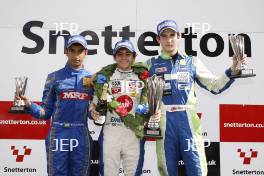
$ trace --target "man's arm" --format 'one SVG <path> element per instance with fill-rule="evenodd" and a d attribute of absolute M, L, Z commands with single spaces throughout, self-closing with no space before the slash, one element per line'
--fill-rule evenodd
<path fill-rule="evenodd" d="M 30 102 L 29 106 L 30 112 L 34 117 L 42 119 L 46 119 L 50 118 L 52 114 L 54 109 L 54 105 L 56 101 L 56 94 L 54 86 L 55 78 L 55 73 L 48 75 L 44 88 L 43 93 L 42 101 L 41 105 L 37 105 L 36 103 Z"/>
<path fill-rule="evenodd" d="M 230 87 L 230 86 L 234 81 L 235 80 L 231 78 L 232 73 L 232 69 L 231 69 L 233 66 L 225 71 L 225 73 L 217 77 L 210 72 L 197 57 L 193 62 L 196 68 L 196 77 L 195 79 L 198 84 L 209 91 L 214 94 L 218 94 Z"/>

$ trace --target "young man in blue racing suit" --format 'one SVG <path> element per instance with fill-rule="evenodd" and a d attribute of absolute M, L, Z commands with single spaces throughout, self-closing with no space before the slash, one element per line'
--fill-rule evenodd
<path fill-rule="evenodd" d="M 147 66 L 151 75 L 155 74 L 164 78 L 165 84 L 163 95 L 163 101 L 162 116 L 160 120 L 160 125 L 164 138 L 156 141 L 158 165 L 160 175 L 178 176 L 178 163 L 180 159 L 184 160 L 186 175 L 191 176 L 203 176 L 207 175 L 207 163 L 204 148 L 202 136 L 201 122 L 197 115 L 195 110 L 196 104 L 195 83 L 206 89 L 214 94 L 220 93 L 229 87 L 234 81 L 231 77 L 232 74 L 236 74 L 238 73 L 236 69 L 237 63 L 236 58 L 233 57 L 233 64 L 231 68 L 227 69 L 223 75 L 216 77 L 206 69 L 200 60 L 183 54 L 178 51 L 177 43 L 180 38 L 178 26 L 174 20 L 165 20 L 158 24 L 157 29 L 157 40 L 160 44 L 162 50 L 159 56 L 146 61 Z M 189 145 L 193 146 L 194 150 L 188 150 Z M 243 59 L 243 63 L 245 63 L 245 59 Z"/>
<path fill-rule="evenodd" d="M 87 122 L 87 113 L 90 100 L 93 95 L 93 92 L 89 85 L 89 80 L 92 74 L 83 68 L 83 61 L 88 52 L 87 47 L 87 43 L 84 37 L 77 35 L 70 37 L 66 44 L 66 53 L 68 60 L 64 68 L 49 74 L 46 81 L 43 93 L 42 102 L 40 106 L 30 101 L 28 97 L 22 96 L 16 98 L 22 98 L 33 116 L 40 119 L 45 119 L 52 118 L 51 125 L 48 137 L 46 140 L 47 162 L 47 170 L 49 176 L 87 176 L 90 162 L 90 148 L 91 144 Z"/>

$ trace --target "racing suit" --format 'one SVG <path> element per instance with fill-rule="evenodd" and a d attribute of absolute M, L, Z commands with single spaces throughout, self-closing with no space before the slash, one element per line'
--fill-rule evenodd
<path fill-rule="evenodd" d="M 48 75 L 43 93 L 42 102 L 41 106 L 31 102 L 30 111 L 35 118 L 46 119 L 52 117 L 51 121 L 51 125 L 48 136 L 46 140 L 47 164 L 48 176 L 87 176 L 90 162 L 90 150 L 91 142 L 88 129 L 87 120 L 88 105 L 93 93 L 92 89 L 83 85 L 83 79 L 87 79 L 87 77 L 91 77 L 92 74 L 83 69 L 76 70 L 71 68 L 67 63 L 65 67 Z"/>
<path fill-rule="evenodd" d="M 227 69 L 224 74 L 219 77 L 216 77 L 207 70 L 200 60 L 178 53 L 174 56 L 169 56 L 163 52 L 159 57 L 145 61 L 151 75 L 155 74 L 164 78 L 165 83 L 162 101 L 163 101 L 162 114 L 160 125 L 164 138 L 156 141 L 156 147 L 158 163 L 158 168 L 161 175 L 178 176 L 178 162 L 181 158 L 185 165 L 185 171 L 188 176 L 203 176 L 207 175 L 207 164 L 202 136 L 202 129 L 200 120 L 196 113 L 196 104 L 195 83 L 206 89 L 214 94 L 217 94 L 228 88 L 234 80 L 230 78 L 231 74 L 231 68 Z M 186 151 L 189 147 L 190 144 L 194 149 Z"/>
<path fill-rule="evenodd" d="M 123 172 L 125 176 L 139 175 L 141 174 L 143 165 L 144 149 L 144 141 L 137 138 L 135 134 L 132 130 L 125 126 L 120 116 L 114 111 L 110 112 L 108 109 L 106 116 L 106 120 L 100 135 L 99 140 L 102 155 L 100 157 L 100 171 L 101 175 L 110 176 L 116 176 Z M 141 89 L 137 89 L 137 81 L 139 81 L 138 75 L 131 71 L 123 71 L 117 68 L 116 68 L 108 83 L 108 90 L 111 94 L 115 100 L 122 104 L 126 108 L 128 112 L 135 115 L 135 110 L 140 101 Z M 92 104 L 97 104 L 98 99 L 95 94 Z M 120 163 L 122 159 L 123 170 L 120 170 Z"/>

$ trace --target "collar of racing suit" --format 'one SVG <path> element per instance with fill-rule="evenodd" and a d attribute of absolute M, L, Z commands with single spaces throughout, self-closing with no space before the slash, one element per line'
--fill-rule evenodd
<path fill-rule="evenodd" d="M 160 57 L 163 59 L 167 60 L 171 59 L 176 55 L 180 56 L 176 58 L 183 59 L 187 56 L 186 55 L 178 50 L 176 54 L 172 56 L 168 53 L 167 52 L 161 51 Z"/>
<path fill-rule="evenodd" d="M 73 69 L 67 62 L 65 66 L 66 71 L 72 75 L 78 74 L 84 71 L 84 67 L 82 64 L 82 68 L 78 69 Z"/>
<path fill-rule="evenodd" d="M 121 73 L 132 73 L 134 71 L 132 69 L 127 71 L 120 69 L 121 68 L 116 68 L 117 71 Z"/>

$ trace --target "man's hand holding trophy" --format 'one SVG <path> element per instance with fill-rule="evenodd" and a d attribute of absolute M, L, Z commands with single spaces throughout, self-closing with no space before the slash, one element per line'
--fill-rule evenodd
<path fill-rule="evenodd" d="M 234 53 L 233 59 L 235 60 L 232 62 L 236 64 L 233 64 L 232 69 L 233 75 L 232 73 L 232 78 L 243 78 L 256 76 L 257 75 L 253 73 L 253 69 L 248 69 L 246 63 L 246 57 L 245 50 L 244 37 L 241 35 L 229 35 L 229 40 Z"/>
<path fill-rule="evenodd" d="M 147 137 L 158 138 L 162 138 L 161 130 L 160 128 L 161 108 L 163 92 L 164 83 L 163 79 L 155 75 L 151 76 L 153 77 L 148 78 L 147 82 L 148 90 L 148 96 L 149 116 L 150 116 L 148 121 L 145 126 L 144 131 L 144 136 Z"/>
<path fill-rule="evenodd" d="M 30 103 L 27 97 L 23 95 L 25 95 L 25 94 L 27 83 L 28 77 L 24 77 L 26 76 L 22 77 L 16 77 L 15 80 L 15 86 L 16 88 L 15 95 L 13 103 L 13 105 L 10 109 L 10 113 L 26 113 L 28 112 L 27 107 L 28 107 Z"/>

